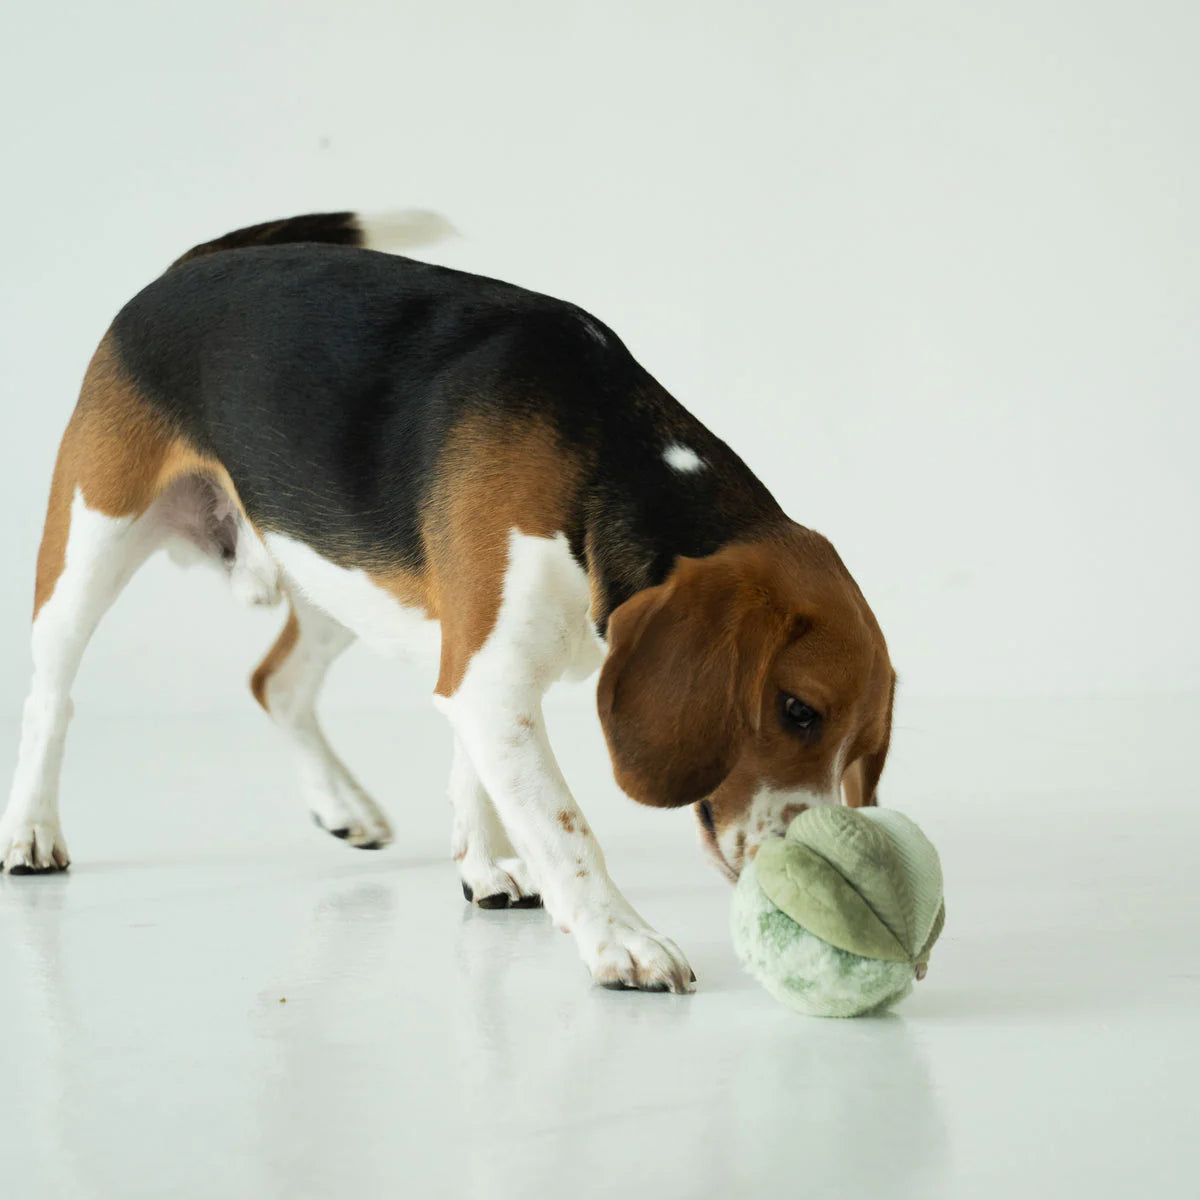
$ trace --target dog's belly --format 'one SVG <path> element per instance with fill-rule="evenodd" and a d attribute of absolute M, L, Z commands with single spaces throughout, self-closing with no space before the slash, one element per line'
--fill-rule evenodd
<path fill-rule="evenodd" d="M 405 604 L 361 570 L 339 567 L 302 542 L 284 535 L 267 533 L 264 543 L 287 583 L 380 654 L 437 666 L 441 647 L 441 626 L 418 607 Z M 507 613 L 507 619 L 540 632 L 533 647 L 522 643 L 525 652 L 536 657 L 547 683 L 559 678 L 582 680 L 591 674 L 603 660 L 605 649 L 588 617 L 589 594 L 586 574 L 571 556 L 564 537 L 542 538 L 513 533 L 507 574 L 534 574 L 541 586 L 536 589 L 538 600 L 518 613 Z"/>
<path fill-rule="evenodd" d="M 268 533 L 263 541 L 291 587 L 354 634 L 377 653 L 437 665 L 441 640 L 439 623 L 428 618 L 420 608 L 403 604 L 391 593 L 372 580 L 365 571 L 346 569 L 328 560 L 304 543 L 284 535 Z"/>

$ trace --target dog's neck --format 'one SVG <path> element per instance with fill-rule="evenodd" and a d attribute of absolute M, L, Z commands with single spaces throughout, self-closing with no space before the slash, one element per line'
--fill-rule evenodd
<path fill-rule="evenodd" d="M 625 411 L 611 414 L 611 425 L 582 501 L 575 550 L 593 582 L 593 618 L 603 638 L 611 612 L 639 591 L 665 581 L 679 557 L 706 557 L 733 541 L 746 539 L 765 527 L 788 520 L 765 486 L 729 447 L 657 386 L 653 394 Z"/>

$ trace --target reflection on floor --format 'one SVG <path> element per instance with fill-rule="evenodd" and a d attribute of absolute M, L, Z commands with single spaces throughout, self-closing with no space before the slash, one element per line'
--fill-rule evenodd
<path fill-rule="evenodd" d="M 894 1016 L 850 1022 L 803 1019 L 779 1007 L 738 971 L 727 937 L 728 888 L 699 857 L 688 814 L 640 810 L 616 795 L 594 723 L 580 705 L 565 705 L 552 719 L 563 764 L 629 898 L 689 953 L 701 988 L 692 998 L 595 991 L 568 943 L 538 911 L 484 912 L 464 905 L 448 855 L 447 739 L 432 711 L 330 720 L 334 740 L 392 815 L 398 842 L 382 853 L 351 850 L 313 828 L 295 807 L 270 728 L 257 714 L 149 723 L 79 715 L 64 777 L 65 830 L 76 863 L 67 877 L 0 879 L 0 1141 L 8 1196 L 24 1197 L 603 1197 L 953 1197 L 1186 1195 L 1198 1169 L 1193 1082 L 1200 1068 L 1200 873 L 1194 868 L 1200 808 L 1188 757 L 1200 703 L 1134 702 L 914 702 L 901 710 L 884 799 L 919 819 L 945 860 L 948 924 L 926 980 Z"/>

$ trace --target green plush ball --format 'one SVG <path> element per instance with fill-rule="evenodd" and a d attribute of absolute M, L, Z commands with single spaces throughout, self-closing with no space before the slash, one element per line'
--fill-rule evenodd
<path fill-rule="evenodd" d="M 942 874 L 937 852 L 914 822 L 893 810 L 822 806 L 808 809 L 794 819 L 785 836 L 763 842 L 753 862 L 744 869 L 735 891 L 732 916 L 733 945 L 744 967 L 777 999 L 805 1015 L 847 1017 L 882 1011 L 904 998 L 922 975 L 945 920 Z"/>

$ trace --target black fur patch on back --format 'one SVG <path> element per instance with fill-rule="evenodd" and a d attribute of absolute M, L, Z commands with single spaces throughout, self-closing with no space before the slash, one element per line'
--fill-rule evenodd
<path fill-rule="evenodd" d="M 195 258 L 227 250 L 261 246 L 306 243 L 332 244 L 358 247 L 363 245 L 363 231 L 354 212 L 338 212 L 301 215 L 258 224 L 230 232 L 221 237 L 193 247 L 173 263 L 171 267 L 176 267 Z"/>
<path fill-rule="evenodd" d="M 583 492 L 567 533 L 576 554 L 594 572 L 609 599 L 601 618 L 630 594 L 665 577 L 678 554 L 701 556 L 781 513 L 768 492 L 736 455 L 666 393 L 608 328 L 572 305 L 504 283 L 373 251 L 308 244 L 253 248 L 200 257 L 167 273 L 136 296 L 117 316 L 112 329 L 121 360 L 144 394 L 197 449 L 215 456 L 227 469 L 250 517 L 260 529 L 295 536 L 340 565 L 417 570 L 423 565 L 422 524 L 447 434 L 464 417 L 481 415 L 516 428 L 531 416 L 548 423 L 584 471 Z M 706 465 L 692 474 L 671 470 L 662 453 L 674 441 L 690 448 Z"/>

